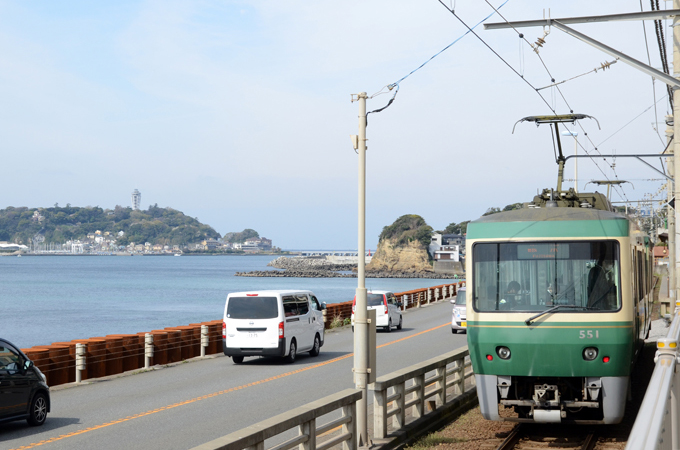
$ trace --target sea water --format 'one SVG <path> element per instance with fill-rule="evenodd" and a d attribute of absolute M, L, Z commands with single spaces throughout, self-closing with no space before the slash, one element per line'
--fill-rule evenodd
<path fill-rule="evenodd" d="M 357 286 L 357 278 L 309 278 L 237 277 L 234 273 L 258 270 L 274 270 L 266 264 L 276 257 L 268 255 L 221 256 L 46 256 L 0 257 L 0 336 L 23 348 L 55 342 L 113 334 L 135 333 L 198 322 L 222 319 L 225 298 L 229 292 L 272 289 L 304 289 L 313 291 L 320 300 L 330 304 L 352 300 Z M 443 284 L 451 281 L 440 279 L 378 279 L 366 278 L 367 289 L 383 289 L 398 292 Z"/>

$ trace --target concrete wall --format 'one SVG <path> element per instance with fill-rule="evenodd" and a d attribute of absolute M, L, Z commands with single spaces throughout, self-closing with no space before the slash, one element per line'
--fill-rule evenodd
<path fill-rule="evenodd" d="M 433 265 L 435 273 L 447 274 L 456 275 L 463 275 L 464 273 L 463 266 L 462 262 L 456 261 L 450 261 L 440 260 L 438 261 L 434 261 L 434 265 Z"/>

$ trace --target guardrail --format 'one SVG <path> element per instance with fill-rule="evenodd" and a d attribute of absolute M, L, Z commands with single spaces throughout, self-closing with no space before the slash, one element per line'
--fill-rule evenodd
<path fill-rule="evenodd" d="M 123 373 L 127 371 L 148 368 L 152 365 L 163 365 L 209 354 L 216 354 L 222 352 L 222 320 L 211 321 L 132 334 L 116 334 L 37 346 L 21 349 L 46 376 L 48 385 L 53 386 Z M 403 309 L 418 307 L 425 304 L 453 297 L 462 282 L 449 284 L 403 292 L 394 294 L 403 302 Z M 330 328 L 332 319 L 339 317 L 343 320 L 351 317 L 352 301 L 336 304 L 330 304 L 325 312 L 325 327 Z M 202 331 L 202 327 L 207 327 L 207 331 Z"/>
<path fill-rule="evenodd" d="M 132 370 L 148 368 L 152 365 L 163 365 L 209 354 L 222 353 L 222 320 L 213 321 L 173 327 L 134 334 L 120 334 L 61 342 L 21 349 L 46 376 L 48 385 L 52 386 L 123 373 Z"/>
<path fill-rule="evenodd" d="M 673 315 L 673 319 L 667 337 L 657 340 L 657 351 L 655 357 L 655 367 L 642 403 L 627 443 L 625 450 L 680 449 L 680 357 L 678 353 L 678 345 L 680 341 L 680 301 L 678 301 Z"/>
<path fill-rule="evenodd" d="M 458 287 L 465 286 L 465 281 L 459 281 L 459 282 L 431 287 L 395 293 L 395 295 L 402 303 L 402 310 L 421 307 L 423 305 L 442 300 L 453 298 L 456 295 Z M 331 328 L 333 323 L 343 323 L 344 320 L 351 318 L 352 308 L 352 301 L 330 304 L 324 312 L 325 328 Z"/>
<path fill-rule="evenodd" d="M 405 368 L 380 377 L 368 387 L 374 392 L 374 411 L 373 415 L 374 425 L 374 438 L 383 439 L 387 437 L 390 419 L 392 417 L 391 432 L 397 432 L 403 429 L 410 423 L 425 416 L 428 409 L 432 412 L 447 403 L 447 393 L 452 387 L 452 394 L 454 399 L 464 394 L 466 381 L 470 387 L 474 386 L 474 378 L 469 359 L 469 352 L 467 346 L 438 357 Z M 426 374 L 433 371 L 434 374 L 426 378 Z"/>
<path fill-rule="evenodd" d="M 422 421 L 437 423 L 433 416 L 438 414 L 440 420 L 447 415 L 443 412 L 455 408 L 463 408 L 476 402 L 474 391 L 474 378 L 468 357 L 469 353 L 467 346 L 378 378 L 369 388 L 374 392 L 374 420 L 373 439 L 385 439 L 390 434 L 400 433 L 407 429 L 423 432 L 428 428 Z M 298 435 L 269 448 L 269 450 L 287 450 L 297 446 L 305 450 L 326 450 L 341 443 L 343 450 L 357 450 L 355 413 L 357 401 L 361 398 L 361 390 L 347 389 L 340 392 L 292 410 L 199 446 L 192 450 L 264 450 L 266 440 L 297 427 Z M 318 427 L 316 419 L 339 409 L 343 415 Z M 338 435 L 331 434 L 321 443 L 316 437 L 340 427 Z M 395 424 L 390 427 L 388 423 L 391 417 Z M 464 396 L 467 401 L 460 401 Z"/>
<path fill-rule="evenodd" d="M 356 438 L 356 402 L 361 398 L 362 392 L 356 389 L 347 389 L 338 393 L 331 395 L 281 414 L 225 436 L 196 447 L 192 450 L 238 450 L 242 449 L 259 450 L 264 450 L 265 440 L 297 427 L 298 435 L 270 448 L 272 450 L 286 450 L 296 447 L 307 450 L 325 450 L 341 443 L 343 450 L 353 450 L 357 449 Z M 330 421 L 321 426 L 317 426 L 317 418 L 338 410 L 342 411 L 341 417 Z M 317 442 L 317 437 L 340 426 L 340 431 L 338 435 L 330 438 L 322 443 Z"/>

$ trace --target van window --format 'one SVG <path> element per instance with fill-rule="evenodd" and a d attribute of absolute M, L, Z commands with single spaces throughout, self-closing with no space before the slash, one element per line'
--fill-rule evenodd
<path fill-rule="evenodd" d="M 308 299 L 306 295 L 298 295 L 297 297 L 297 301 L 298 315 L 304 315 L 308 313 L 309 311 L 309 306 Z"/>
<path fill-rule="evenodd" d="M 311 296 L 311 299 L 312 309 L 317 311 L 321 311 L 321 308 L 317 298 L 315 296 Z"/>
<path fill-rule="evenodd" d="M 237 319 L 268 319 L 278 317 L 277 297 L 261 297 L 230 297 L 227 308 L 227 317 Z"/>
<path fill-rule="evenodd" d="M 296 299 L 292 296 L 284 296 L 283 299 L 284 314 L 286 317 L 297 316 L 298 314 L 298 307 Z"/>
<path fill-rule="evenodd" d="M 367 294 L 367 306 L 379 306 L 384 305 L 384 298 L 383 294 L 369 294 L 371 293 Z"/>

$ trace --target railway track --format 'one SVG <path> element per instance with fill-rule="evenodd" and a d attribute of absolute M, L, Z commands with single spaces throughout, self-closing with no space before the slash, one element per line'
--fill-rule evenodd
<path fill-rule="evenodd" d="M 593 450 L 597 441 L 596 431 L 590 429 L 586 429 L 581 427 L 573 428 L 519 424 L 513 428 L 505 439 L 501 441 L 495 449 L 498 450 L 537 450 L 557 448 L 563 449 L 584 450 Z"/>

